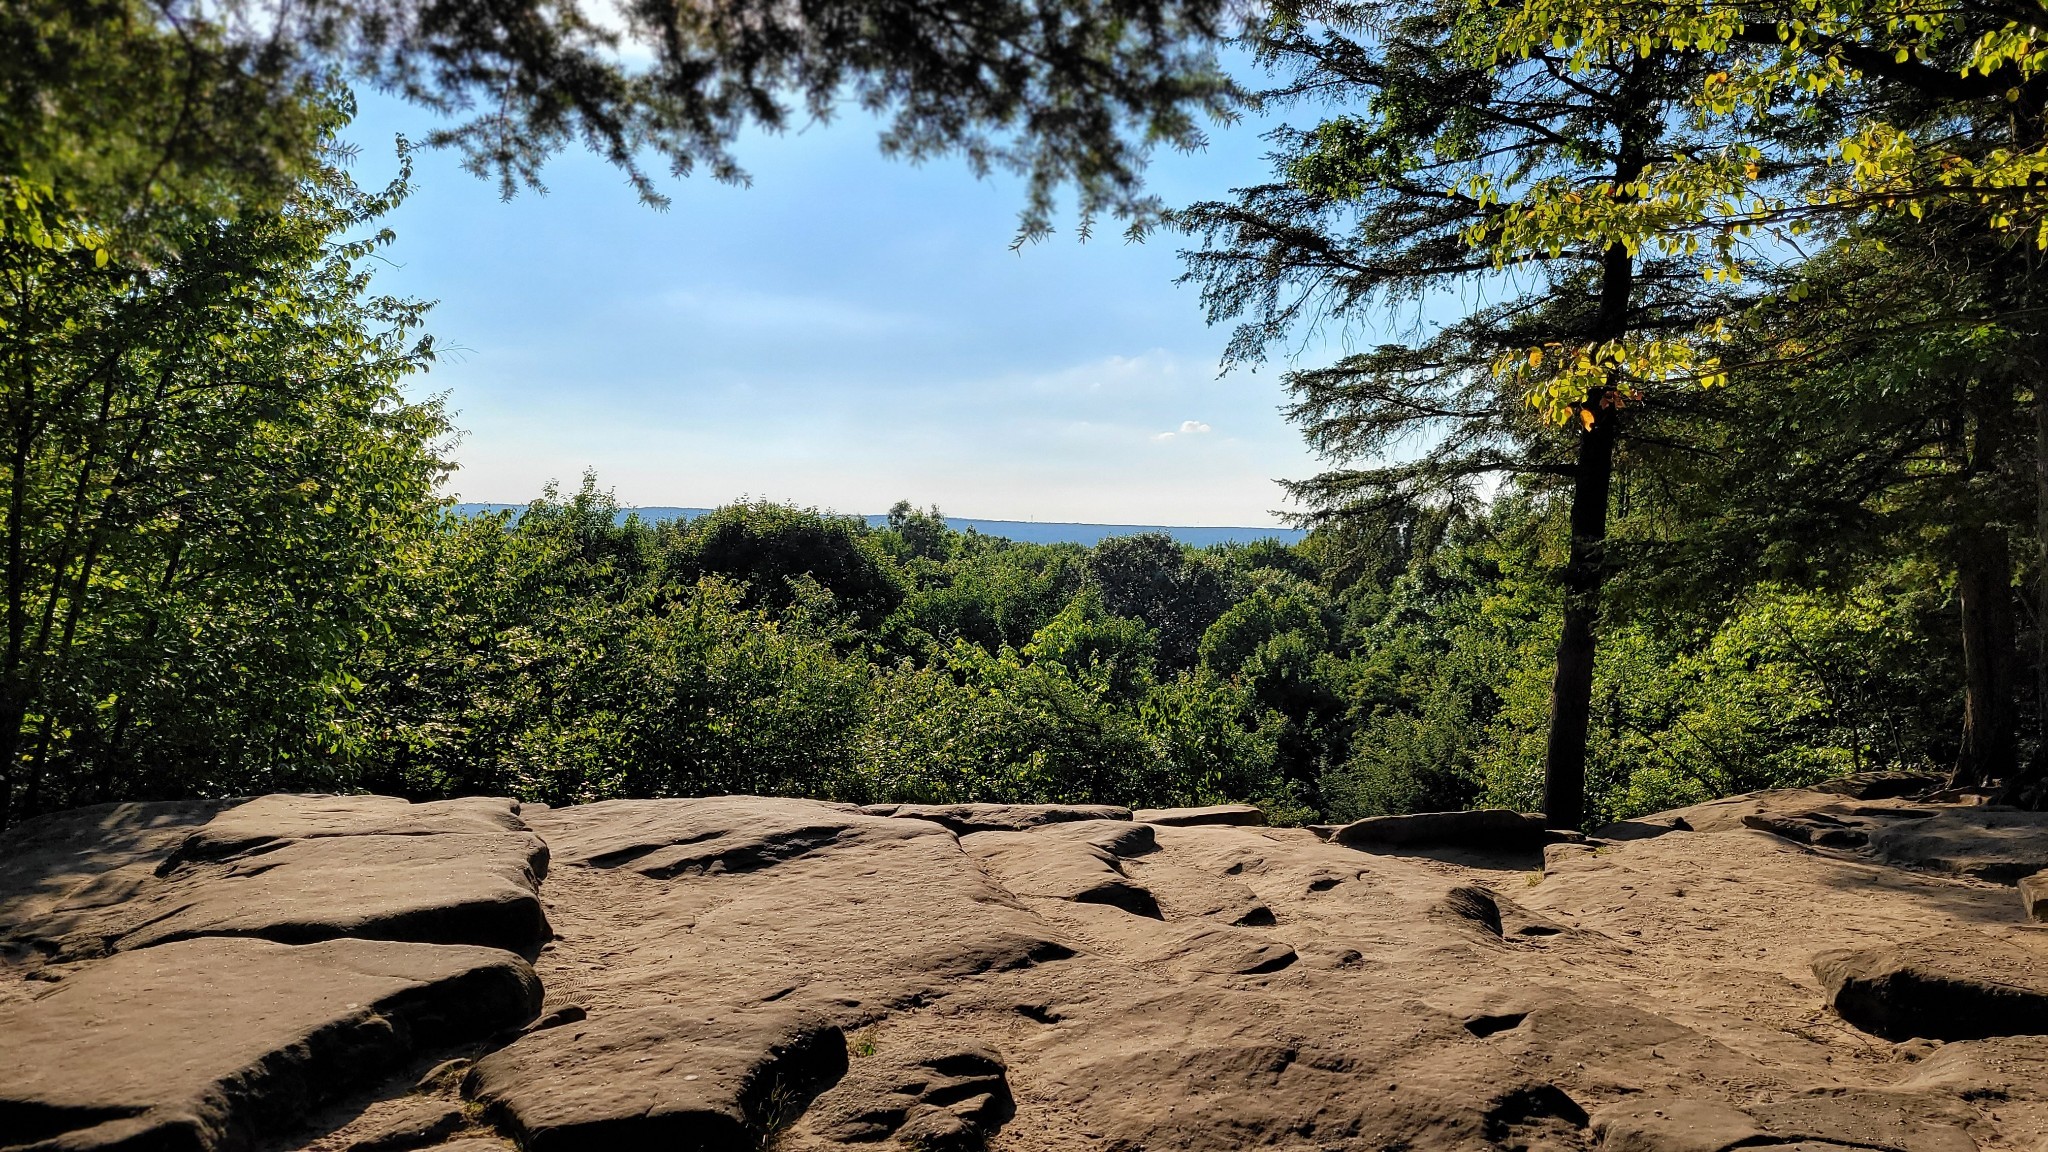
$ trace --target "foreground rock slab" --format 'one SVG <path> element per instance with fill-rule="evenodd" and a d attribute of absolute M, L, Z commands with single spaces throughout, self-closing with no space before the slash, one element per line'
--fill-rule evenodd
<path fill-rule="evenodd" d="M 1208 806 L 1136 810 L 1132 814 L 1132 819 L 1139 822 L 1167 826 L 1264 826 L 1267 822 L 1263 810 L 1251 805 L 1214 805 Z"/>
<path fill-rule="evenodd" d="M 932 1152 L 952 1152 L 979 1147 L 1014 1114 L 1014 1101 L 1007 1082 L 1005 1061 L 991 1049 L 977 1045 L 951 1047 L 925 1042 L 900 1051 L 863 1052 L 846 1076 L 804 1120 L 809 1130 L 824 1140 L 847 1145 L 869 1145 L 892 1137 L 900 1144 Z"/>
<path fill-rule="evenodd" d="M 32 952 L 35 940 L 61 934 L 63 925 L 97 910 L 127 903 L 155 881 L 155 873 L 191 834 L 232 804 L 221 801 L 106 804 L 49 815 L 0 832 L 0 959 L 22 959 Z"/>
<path fill-rule="evenodd" d="M 424 1052 L 488 1038 L 530 1020 L 541 1004 L 540 986 L 526 961 L 494 949 L 351 940 L 292 946 L 253 939 L 213 938 L 120 954 L 87 966 L 35 1001 L 0 1008 L 0 1037 L 8 1071 L 0 1079 L 0 1148 L 73 1150 L 135 1148 L 204 1152 L 245 1147 L 259 1134 L 289 1126 L 308 1109 L 389 1074 Z"/>
<path fill-rule="evenodd" d="M 1407 815 L 1368 817 L 1338 829 L 1329 837 L 1335 844 L 1366 849 L 1456 847 L 1487 849 L 1526 849 L 1542 846 L 1551 836 L 1540 817 L 1506 810 L 1491 809 L 1470 811 L 1418 813 Z"/>
<path fill-rule="evenodd" d="M 196 949 L 484 951 L 360 939 L 383 922 L 320 914 L 350 938 L 292 946 L 203 933 L 244 930 L 198 910 L 271 906 L 224 895 L 262 882 L 265 860 L 375 845 L 394 862 L 431 860 L 457 881 L 447 895 L 524 868 L 536 883 L 551 937 L 528 949 L 547 1000 L 504 1017 L 533 1017 L 445 1049 L 421 1040 L 423 1016 L 358 987 L 363 972 L 307 970 L 300 977 L 187 985 L 140 1016 L 142 1035 L 250 1035 L 253 1012 L 266 1042 L 207 1068 L 333 1066 L 332 1045 L 354 1052 L 339 1076 L 180 1072 L 167 1040 L 117 1090 L 76 1058 L 50 1067 L 23 1101 L 0 1105 L 0 1134 L 42 1152 L 115 1140 L 101 1126 L 174 1115 L 216 1118 L 163 1130 L 204 1152 L 2041 1152 L 2048 1137 L 2048 1023 L 2029 1015 L 2048 933 L 2028 919 L 2014 888 L 1744 823 L 1847 805 L 1832 817 L 1847 827 L 1947 821 L 1942 855 L 2019 862 L 2046 848 L 2024 822 L 1954 804 L 1771 793 L 1640 818 L 1635 836 L 1533 850 L 1528 819 L 1512 812 L 1390 824 L 1336 844 L 1306 829 L 1132 818 L 1093 806 L 880 806 L 741 796 L 615 802 L 548 809 L 285 796 L 225 809 L 100 811 L 0 843 L 0 876 L 22 878 L 0 952 L 0 1085 L 17 1049 L 92 1035 L 94 1015 L 29 1025 L 97 981 L 71 1003 L 112 1003 Z M 122 924 L 112 950 L 46 955 L 91 924 Z M 365 906 L 397 886 L 362 852 L 341 874 L 365 877 Z M 160 922 L 202 933 L 178 942 L 150 936 Z M 1993 1017 L 2008 1036 L 1954 1022 Z M 544 841 L 547 871 L 519 843 Z M 1858 814 L 1865 807 L 1913 808 L 1898 816 Z"/>
<path fill-rule="evenodd" d="M 1972 1040 L 1995 1036 L 2048 1033 L 2048 948 L 2035 949 L 1976 933 L 1959 932 L 1876 949 L 1829 951 L 1814 957 L 1814 969 L 1840 1016 L 1864 1030 L 1889 1039 Z"/>
<path fill-rule="evenodd" d="M 1794 842 L 1853 855 L 1891 866 L 1951 874 L 2007 885 L 2048 868 L 2048 813 L 1975 805 L 1942 805 L 1887 798 L 1856 802 L 1823 792 L 1787 789 L 1730 798 L 1681 810 L 1677 815 L 1701 831 L 1724 831 L 1741 826 L 1768 832 Z"/>
<path fill-rule="evenodd" d="M 2022 878 L 2017 885 L 2022 906 L 2031 921 L 2048 921 L 2048 871 L 2034 873 Z"/>
<path fill-rule="evenodd" d="M 526 1152 L 755 1152 L 767 1135 L 800 1115 L 812 1098 L 846 1072 L 845 1038 L 837 1027 L 815 1014 L 774 1008 L 706 1014 L 674 1006 L 617 1011 L 533 1033 L 481 1060 L 470 1074 L 464 1091 L 498 1118 Z"/>
<path fill-rule="evenodd" d="M 190 831 L 145 875 L 133 875 L 122 900 L 72 898 L 47 907 L 31 933 L 37 948 L 56 959 L 74 959 L 206 936 L 253 936 L 289 944 L 348 937 L 478 945 L 523 951 L 535 949 L 551 935 L 537 892 L 547 867 L 547 847 L 517 816 L 517 805 L 507 800 L 469 799 L 415 805 L 385 797 L 275 796 L 230 807 Z"/>
<path fill-rule="evenodd" d="M 536 814 L 535 826 L 550 842 L 555 865 L 545 892 L 562 939 L 541 965 L 552 994 L 590 1008 L 674 1002 L 675 988 L 688 986 L 700 1005 L 746 1005 L 768 997 L 803 999 L 854 1020 L 867 1011 L 910 1004 L 940 994 L 965 977 L 1022 969 L 1073 956 L 1071 944 L 975 864 L 955 834 L 931 820 L 882 817 L 804 800 L 720 796 L 701 800 L 612 801 Z"/>
<path fill-rule="evenodd" d="M 1057 823 L 1100 820 L 1129 820 L 1133 816 L 1128 808 L 1109 805 L 893 804 L 866 805 L 858 811 L 867 815 L 931 821 L 961 835 L 985 832 L 1006 832 L 1025 831 Z"/>
<path fill-rule="evenodd" d="M 178 846 L 173 861 L 222 859 L 283 842 L 367 835 L 406 836 L 455 835 L 485 835 L 528 832 L 517 803 L 500 798 L 472 797 L 422 803 L 378 796 L 271 795 L 231 806 L 194 830 Z"/>
<path fill-rule="evenodd" d="M 1748 1114 L 1730 1105 L 1692 1100 L 1651 1097 L 1624 1099 L 1593 1114 L 1590 1122 L 1604 1152 L 1723 1152 L 1728 1149 L 1767 1142 L 1768 1133 Z"/>
<path fill-rule="evenodd" d="M 1976 1152 L 1977 1145 L 1965 1127 L 1971 1117 L 1968 1111 L 1951 1102 L 1904 1093 L 1853 1092 L 1805 1095 L 1753 1106 L 1748 1111 L 1726 1104 L 1678 1098 L 1630 1097 L 1602 1109 L 1590 1118 L 1602 1152 L 1728 1152 L 1738 1148 L 1767 1147 L 1813 1152 L 1860 1149 L 1888 1152 Z"/>
<path fill-rule="evenodd" d="M 1057 824 L 1038 832 L 985 832 L 963 837 L 961 847 L 1015 895 L 1098 904 L 1119 908 L 1134 915 L 1159 919 L 1161 914 L 1155 895 L 1125 875 L 1121 859 L 1152 850 L 1155 844 L 1148 825 L 1113 821 L 1088 821 Z"/>

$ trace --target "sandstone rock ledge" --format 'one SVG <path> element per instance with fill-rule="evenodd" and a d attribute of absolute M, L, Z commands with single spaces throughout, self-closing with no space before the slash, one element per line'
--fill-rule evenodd
<path fill-rule="evenodd" d="M 413 805 L 387 798 L 274 796 L 238 804 L 119 805 L 56 815 L 0 835 L 0 1150 L 102 1149 L 533 1152 L 953 1150 L 1155 1152 L 1581 1149 L 1614 1152 L 1952 1152 L 2048 1150 L 2048 929 L 2032 925 L 2012 881 L 2048 865 L 2048 823 L 2030 814 L 1781 791 L 1636 821 L 1623 839 L 1551 844 L 1508 814 L 1463 821 L 1452 839 L 1408 821 L 1325 841 L 1309 830 L 1261 827 L 1245 809 L 1140 813 L 1096 806 L 850 806 L 773 798 L 619 801 L 546 811 L 488 798 Z"/>

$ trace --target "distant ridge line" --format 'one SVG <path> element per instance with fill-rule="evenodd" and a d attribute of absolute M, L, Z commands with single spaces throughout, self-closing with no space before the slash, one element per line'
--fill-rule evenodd
<path fill-rule="evenodd" d="M 1299 542 L 1306 534 L 1302 529 L 1237 526 L 1189 526 L 1047 522 L 982 519 L 947 516 L 947 524 L 956 531 L 971 529 L 982 535 L 1001 537 L 1024 543 L 1072 543 L 1090 547 L 1106 538 L 1160 532 L 1178 541 L 1198 547 L 1228 543 L 1245 544 L 1268 539 L 1290 544 Z M 623 509 L 621 515 L 632 513 L 647 521 L 692 520 L 714 509 L 657 506 Z M 479 503 L 457 503 L 454 512 L 470 516 L 525 509 L 525 504 Z M 870 526 L 884 526 L 887 516 L 871 514 L 863 517 Z"/>

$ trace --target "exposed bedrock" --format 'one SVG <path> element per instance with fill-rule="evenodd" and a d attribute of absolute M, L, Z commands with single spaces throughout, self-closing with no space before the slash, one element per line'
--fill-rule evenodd
<path fill-rule="evenodd" d="M 1891 1039 L 1972 1040 L 1995 1036 L 2048 1033 L 2048 952 L 1976 932 L 1956 932 L 1879 948 L 1831 951 L 1815 956 L 1814 969 L 1837 1013 L 1866 1032 Z"/>
<path fill-rule="evenodd" d="M 1158 919 L 1161 914 L 1153 893 L 1125 876 L 1122 860 L 1155 850 L 1154 834 L 1150 825 L 1113 821 L 1088 821 L 1051 825 L 1038 832 L 991 832 L 974 834 L 961 839 L 962 848 L 1014 895 L 1108 905 L 1136 915 Z"/>
<path fill-rule="evenodd" d="M 757 796 L 617 801 L 549 810 L 494 799 L 413 805 L 378 798 L 269 797 L 239 805 L 125 806 L 57 816 L 0 837 L 0 1148 L 306 1152 L 849 1152 L 1381 1152 L 1716 1152 L 1749 1147 L 1801 1152 L 2041 1152 L 2048 1129 L 2048 943 L 2001 871 L 2048 854 L 2041 824 L 1994 810 L 1887 798 L 1906 783 L 1879 780 L 1851 794 L 1770 793 L 1644 818 L 1585 843 L 1565 843 L 1520 813 L 1426 814 L 1317 834 L 1261 825 L 1242 809 L 1132 812 L 1099 806 L 856 806 Z"/>
<path fill-rule="evenodd" d="M 1602 1152 L 1725 1152 L 1740 1148 L 1774 1148 L 1791 1152 L 1849 1152 L 1852 1148 L 1890 1152 L 1975 1152 L 1977 1145 L 1967 1131 L 1971 1111 L 1950 1101 L 1889 1092 L 1823 1092 L 1749 1105 L 1749 1110 L 1709 1101 L 1643 1096 L 1626 1098 L 1595 1113 L 1591 1118 Z"/>
<path fill-rule="evenodd" d="M 1780 790 L 1730 798 L 1682 810 L 1680 815 L 1701 831 L 1725 831 L 1740 826 L 1767 832 L 1793 842 L 1852 855 L 1889 866 L 1952 874 L 2011 886 L 2030 874 L 2048 869 L 2048 813 L 2016 810 L 1994 806 L 1929 804 L 1894 798 L 1857 800 L 1814 791 Z"/>
<path fill-rule="evenodd" d="M 510 801 L 484 799 L 417 805 L 383 797 L 268 797 L 238 805 L 127 805 L 60 816 L 10 831 L 0 843 L 0 875 L 22 884 L 1 905 L 10 986 L 0 993 L 0 1048 L 12 1073 L 0 1078 L 0 1148 L 240 1149 L 300 1124 L 311 1110 L 374 1084 L 421 1058 L 506 1034 L 533 1017 L 542 1004 L 541 985 L 521 952 L 538 952 L 549 933 L 537 892 L 547 853 Z"/>
<path fill-rule="evenodd" d="M 340 939 L 296 947 L 261 940 L 217 937 L 171 943 L 98 961 L 63 979 L 38 999 L 0 1007 L 0 1038 L 8 1070 L 0 1079 L 0 1148 L 216 1150 L 246 1147 L 259 1136 L 291 1127 L 307 1110 L 381 1078 L 423 1053 L 488 1038 L 530 1019 L 540 1002 L 540 987 L 524 959 L 496 949 Z"/>
<path fill-rule="evenodd" d="M 1253 805 L 1213 805 L 1207 806 L 1136 810 L 1131 817 L 1138 822 L 1169 826 L 1195 826 L 1210 825 L 1233 826 L 1263 826 L 1267 823 L 1264 812 Z"/>
<path fill-rule="evenodd" d="M 1451 847 L 1489 849 L 1526 849 L 1540 847 L 1554 837 L 1540 817 L 1506 810 L 1490 809 L 1458 812 L 1438 812 L 1368 817 L 1336 830 L 1330 838 L 1334 843 L 1357 848 L 1428 848 Z"/>
<path fill-rule="evenodd" d="M 663 1148 L 674 1152 L 745 1152 L 802 1114 L 813 1097 L 838 1080 L 848 1067 L 845 1040 L 839 1028 L 817 1014 L 770 1005 L 750 1010 L 703 1011 L 671 1005 L 614 1010 L 593 1018 L 531 1033 L 478 1061 L 463 1089 L 497 1119 L 520 1146 L 533 1152 L 602 1152 Z"/>
<path fill-rule="evenodd" d="M 952 1045 L 925 1039 L 896 1050 L 865 1050 L 839 1085 L 823 1097 L 803 1123 L 810 1134 L 827 1143 L 864 1146 L 888 1139 L 932 1152 L 958 1152 L 979 1148 L 1014 1114 L 1014 1100 L 1007 1081 L 1005 1060 L 993 1050 L 976 1044 Z"/>
<path fill-rule="evenodd" d="M 859 808 L 862 814 L 930 821 L 961 835 L 983 832 L 1025 831 L 1051 824 L 1080 821 L 1133 819 L 1130 809 L 1108 805 L 910 804 L 878 804 Z"/>
<path fill-rule="evenodd" d="M 250 936 L 291 944 L 347 937 L 447 944 L 475 944 L 521 951 L 537 949 L 550 935 L 537 890 L 548 863 L 547 846 L 520 820 L 515 802 L 479 798 L 414 805 L 384 797 L 292 797 L 264 797 L 225 810 L 181 836 L 147 868 L 126 867 L 119 899 L 111 899 L 93 876 L 92 848 L 72 866 L 63 863 L 78 848 L 37 838 L 23 855 L 42 862 L 43 884 L 55 898 L 24 919 L 0 923 L 0 935 L 53 959 L 71 959 L 207 936 Z"/>

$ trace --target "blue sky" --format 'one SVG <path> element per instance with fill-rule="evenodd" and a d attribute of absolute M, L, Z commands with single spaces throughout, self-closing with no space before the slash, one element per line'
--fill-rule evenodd
<path fill-rule="evenodd" d="M 1177 236 L 1128 245 L 1112 226 L 1084 245 L 1066 233 L 1014 253 L 1009 247 L 1023 195 L 1010 179 L 975 180 L 960 163 L 901 164 L 879 156 L 873 123 L 852 115 L 825 126 L 744 141 L 740 153 L 755 181 L 745 189 L 696 178 L 666 182 L 675 204 L 665 213 L 643 207 L 613 169 L 587 154 L 563 154 L 547 170 L 548 195 L 525 193 L 506 203 L 444 153 L 420 157 L 416 194 L 390 222 L 400 235 L 379 288 L 439 301 L 430 322 L 444 358 L 422 387 L 447 393 L 464 436 L 452 490 L 464 500 L 524 502 L 552 478 L 572 485 L 588 466 L 628 504 L 704 506 L 751 495 L 864 514 L 905 498 L 962 516 L 1092 522 L 1266 525 L 1284 501 L 1273 481 L 1318 469 L 1279 412 L 1277 372 L 1216 374 L 1226 330 L 1206 327 L 1193 289 L 1175 287 Z M 1172 203 L 1205 198 L 1264 177 L 1263 140 L 1248 126 L 1217 131 L 1205 154 L 1161 158 L 1152 185 Z M 381 181 L 391 173 L 394 133 L 422 134 L 428 122 L 414 110 L 366 93 L 350 138 L 361 147 L 358 178 Z"/>

